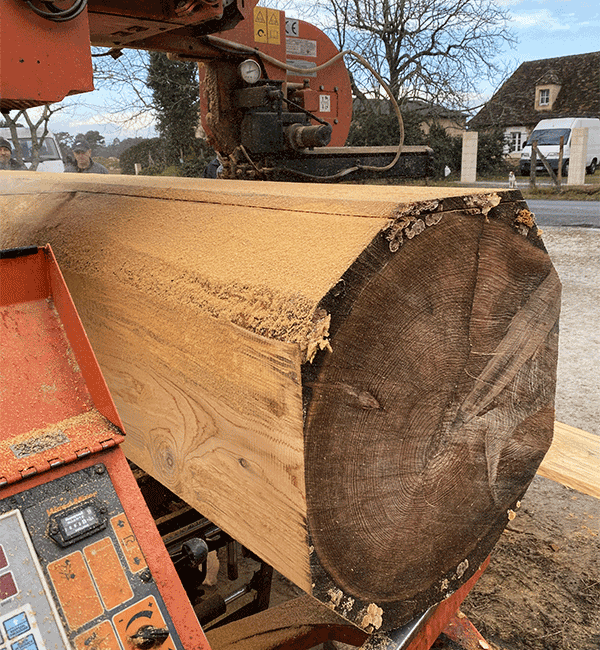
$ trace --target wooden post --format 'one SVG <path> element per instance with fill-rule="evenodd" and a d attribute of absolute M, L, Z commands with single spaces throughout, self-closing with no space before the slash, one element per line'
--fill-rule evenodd
<path fill-rule="evenodd" d="M 561 134 L 559 144 L 559 156 L 558 160 L 557 181 L 559 191 L 563 190 L 562 189 L 562 173 L 564 150 L 564 137 Z"/>
<path fill-rule="evenodd" d="M 532 148 L 530 168 L 530 186 L 535 189 L 536 186 L 536 178 L 537 156 L 537 140 L 532 142 Z"/>
<path fill-rule="evenodd" d="M 548 161 L 544 155 L 539 151 L 536 152 L 540 159 L 543 165 L 550 177 L 550 178 L 557 188 L 557 189 L 561 189 L 556 175 L 552 169 Z"/>
<path fill-rule="evenodd" d="M 567 181 L 568 185 L 581 185 L 585 183 L 588 132 L 588 128 L 578 129 L 572 129 L 571 140 L 568 177 Z"/>
<path fill-rule="evenodd" d="M 465 188 L 339 186 L 88 175 L 48 178 L 16 173 L 1 178 L 2 248 L 51 243 L 126 429 L 125 453 L 134 462 L 311 595 L 364 630 L 393 629 L 450 595 L 469 579 L 488 556 L 535 474 L 552 440 L 560 283 L 529 211 L 516 192 Z"/>

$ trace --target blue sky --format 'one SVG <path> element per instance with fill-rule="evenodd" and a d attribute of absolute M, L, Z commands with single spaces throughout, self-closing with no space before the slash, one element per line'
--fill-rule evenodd
<path fill-rule="evenodd" d="M 515 49 L 507 54 L 519 62 L 591 52 L 600 50 L 600 4 L 595 0 L 500 0 L 498 4 L 507 8 L 511 16 L 510 25 L 520 42 Z"/>
<path fill-rule="evenodd" d="M 508 10 L 510 17 L 510 26 L 519 42 L 514 49 L 506 49 L 498 55 L 513 71 L 524 61 L 586 53 L 600 50 L 600 6 L 597 0 L 499 0 L 498 4 Z M 153 135 L 152 123 L 148 121 L 133 121 L 128 124 L 116 124 L 113 117 L 108 117 L 109 110 L 123 104 L 122 94 L 111 95 L 103 91 L 95 91 L 84 95 L 68 98 L 64 103 L 65 109 L 53 118 L 51 125 L 52 131 L 67 131 L 73 135 L 90 130 L 99 130 L 109 143 L 116 137 L 122 139 L 138 135 L 147 137 Z M 484 85 L 479 89 L 483 100 L 488 99 L 494 88 Z M 287 10 L 288 15 L 301 18 L 301 13 Z M 269 2 L 271 6 L 283 5 L 277 2 Z M 302 0 L 297 4 L 302 7 Z"/>

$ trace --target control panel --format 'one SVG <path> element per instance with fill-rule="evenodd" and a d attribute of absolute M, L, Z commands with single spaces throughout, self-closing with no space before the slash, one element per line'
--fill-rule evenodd
<path fill-rule="evenodd" d="M 0 649 L 5 650 L 44 650 L 48 648 L 66 650 L 70 647 L 39 563 L 23 521 L 21 514 L 17 509 L 0 516 Z"/>
<path fill-rule="evenodd" d="M 136 648 L 154 648 L 158 650 L 183 650 L 161 596 L 105 466 L 100 463 L 30 488 L 0 501 L 0 650 L 132 650 Z"/>

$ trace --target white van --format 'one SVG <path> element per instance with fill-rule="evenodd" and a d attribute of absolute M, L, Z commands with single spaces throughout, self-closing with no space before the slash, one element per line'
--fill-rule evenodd
<path fill-rule="evenodd" d="M 521 175 L 530 175 L 531 143 L 537 140 L 538 149 L 544 155 L 553 171 L 557 173 L 558 167 L 560 137 L 564 136 L 562 176 L 567 176 L 570 156 L 571 133 L 574 128 L 588 128 L 588 135 L 586 165 L 587 173 L 593 174 L 599 165 L 600 161 L 600 119 L 594 118 L 558 118 L 539 121 L 529 137 L 521 153 L 520 166 Z M 536 171 L 546 171 L 539 157 L 536 166 Z"/>
<path fill-rule="evenodd" d="M 58 144 L 55 137 L 52 133 L 48 132 L 42 144 L 40 155 L 40 162 L 36 171 L 51 172 L 64 172 L 64 165 Z M 31 151 L 32 147 L 32 141 L 30 129 L 22 127 L 17 127 L 17 135 L 21 145 L 23 156 L 23 160 L 27 169 L 31 165 L 32 159 Z M 0 137 L 4 138 L 10 142 L 13 147 L 13 157 L 15 157 L 14 152 L 14 143 L 12 139 L 10 128 L 0 128 Z M 44 131 L 38 132 L 40 138 Z"/>

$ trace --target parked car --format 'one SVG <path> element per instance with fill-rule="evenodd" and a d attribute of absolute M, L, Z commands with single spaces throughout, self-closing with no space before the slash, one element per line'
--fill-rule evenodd
<path fill-rule="evenodd" d="M 564 136 L 563 155 L 563 165 L 562 174 L 567 176 L 569 164 L 572 131 L 576 128 L 588 128 L 588 134 L 586 164 L 586 170 L 588 174 L 593 174 L 599 165 L 600 157 L 600 119 L 592 118 L 559 118 L 540 121 L 529 136 L 521 153 L 520 164 L 520 174 L 525 176 L 530 174 L 531 164 L 531 143 L 537 141 L 538 150 L 544 155 L 553 171 L 557 172 L 558 168 L 560 137 Z M 544 172 L 545 168 L 539 157 L 536 166 L 536 171 Z"/>
<path fill-rule="evenodd" d="M 40 162 L 36 171 L 51 172 L 64 172 L 64 165 L 58 144 L 54 135 L 50 131 L 44 139 L 40 152 Z M 27 168 L 32 164 L 32 141 L 30 129 L 22 127 L 17 127 L 17 134 L 22 150 L 24 163 Z M 10 128 L 0 128 L 0 136 L 11 142 L 14 151 L 14 144 L 11 133 Z M 42 131 L 37 132 L 41 138 Z"/>

